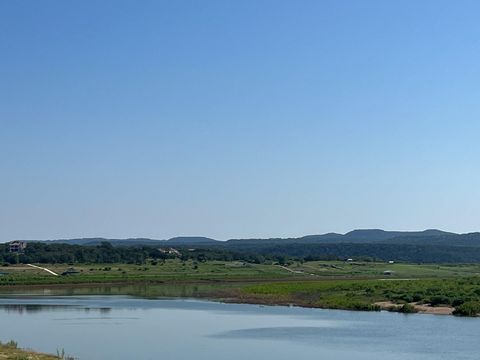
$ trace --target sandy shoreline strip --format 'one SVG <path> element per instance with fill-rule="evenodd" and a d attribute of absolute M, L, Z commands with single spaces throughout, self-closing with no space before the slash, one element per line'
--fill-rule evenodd
<path fill-rule="evenodd" d="M 454 307 L 445 306 L 441 306 L 433 307 L 428 304 L 409 303 L 418 311 L 416 312 L 420 313 L 440 315 L 453 315 Z M 399 304 L 396 304 L 392 302 L 388 301 L 383 301 L 381 302 L 377 302 L 374 304 L 380 306 L 382 310 L 389 310 L 392 308 L 399 308 L 403 305 Z"/>

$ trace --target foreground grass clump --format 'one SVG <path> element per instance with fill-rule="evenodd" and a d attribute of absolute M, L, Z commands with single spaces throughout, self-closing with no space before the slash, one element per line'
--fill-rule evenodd
<path fill-rule="evenodd" d="M 406 281 L 354 280 L 339 280 L 284 283 L 271 283 L 248 286 L 242 289 L 239 297 L 245 301 L 254 301 L 275 304 L 294 304 L 303 306 L 355 310 L 381 310 L 376 303 L 385 301 L 401 305 L 396 311 L 407 313 L 416 312 L 414 304 L 424 304 L 432 307 L 441 306 L 455 307 L 454 315 L 475 316 L 480 315 L 480 278 L 475 278 L 432 280 L 427 279 Z"/>
<path fill-rule="evenodd" d="M 57 356 L 53 355 L 38 353 L 28 350 L 20 349 L 15 341 L 11 341 L 4 343 L 0 342 L 0 359 L 11 360 L 73 360 L 74 358 L 65 355 L 64 351 L 60 352 L 57 352 Z"/>

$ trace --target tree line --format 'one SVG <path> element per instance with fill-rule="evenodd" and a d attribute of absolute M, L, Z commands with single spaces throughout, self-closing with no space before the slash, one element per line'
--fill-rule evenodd
<path fill-rule="evenodd" d="M 256 253 L 233 251 L 225 249 L 211 249 L 205 248 L 195 249 L 179 248 L 174 252 L 170 252 L 166 249 L 149 246 L 133 246 L 129 247 L 121 246 L 113 246 L 108 242 L 104 242 L 97 246 L 93 246 L 62 244 L 50 244 L 39 242 L 29 242 L 25 250 L 21 253 L 10 253 L 8 244 L 0 244 L 0 264 L 9 264 L 44 263 L 49 264 L 62 263 L 115 263 L 144 264 L 149 260 L 160 261 L 173 258 L 179 258 L 184 261 L 191 260 L 202 262 L 211 260 L 228 261 L 243 261 L 253 263 L 262 263 L 267 259 L 263 256 Z M 272 262 L 277 258 L 271 258 Z"/>
<path fill-rule="evenodd" d="M 27 247 L 23 253 L 19 254 L 10 253 L 8 244 L 0 244 L 0 264 L 31 263 L 131 263 L 142 264 L 149 260 L 163 260 L 177 257 L 183 260 L 207 261 L 211 260 L 228 261 L 242 261 L 254 263 L 276 262 L 282 264 L 286 264 L 293 261 L 332 260 L 343 260 L 350 258 L 367 261 L 384 261 L 393 260 L 399 262 L 424 263 L 480 263 L 480 248 L 476 247 L 394 244 L 351 244 L 347 243 L 327 244 L 294 244 L 276 245 L 259 243 L 255 244 L 198 246 L 193 250 L 185 246 L 175 247 L 176 252 L 171 253 L 166 249 L 150 246 L 114 246 L 108 242 L 104 242 L 99 245 L 75 245 L 59 243 L 51 244 L 40 242 L 29 242 Z"/>

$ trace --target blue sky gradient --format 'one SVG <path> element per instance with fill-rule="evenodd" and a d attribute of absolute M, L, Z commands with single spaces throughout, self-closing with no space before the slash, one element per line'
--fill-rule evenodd
<path fill-rule="evenodd" d="M 0 7 L 0 240 L 102 236 L 166 238 L 179 235 L 203 235 L 218 238 L 295 236 L 333 231 L 343 232 L 356 228 L 416 229 L 435 228 L 461 232 L 479 231 L 480 195 L 480 4 L 476 1 L 264 1 L 2 1 Z"/>

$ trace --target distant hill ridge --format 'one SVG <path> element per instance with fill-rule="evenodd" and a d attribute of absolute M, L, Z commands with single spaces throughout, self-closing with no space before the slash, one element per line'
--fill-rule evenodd
<path fill-rule="evenodd" d="M 194 245 L 203 244 L 201 245 L 215 244 L 220 241 L 204 237 L 176 237 L 166 240 L 161 240 L 145 238 L 112 239 L 99 237 L 97 238 L 81 238 L 69 239 L 47 240 L 25 240 L 28 242 L 36 242 L 69 244 L 73 245 L 92 246 L 101 244 L 103 242 L 108 242 L 115 246 L 139 246 L 143 245 L 164 246 L 169 246 L 189 244 Z"/>
<path fill-rule="evenodd" d="M 357 229 L 344 234 L 330 233 L 315 235 L 310 235 L 294 238 L 276 238 L 264 239 L 260 238 L 244 239 L 232 239 L 225 241 L 221 241 L 206 237 L 192 236 L 175 237 L 167 240 L 161 240 L 145 238 L 112 239 L 97 237 L 99 238 L 85 238 L 50 240 L 26 240 L 29 241 L 37 241 L 49 243 L 63 243 L 75 245 L 98 245 L 104 242 L 108 242 L 115 246 L 223 246 L 236 248 L 246 246 L 257 245 L 261 246 L 272 245 L 305 244 L 335 244 L 339 243 L 362 244 L 384 244 L 427 245 L 458 246 L 480 247 L 480 233 L 476 232 L 474 233 L 460 234 L 433 229 L 421 231 L 387 231 L 379 229 Z"/>

